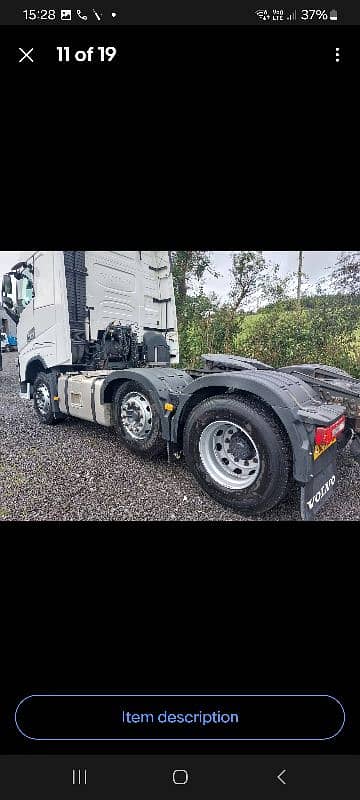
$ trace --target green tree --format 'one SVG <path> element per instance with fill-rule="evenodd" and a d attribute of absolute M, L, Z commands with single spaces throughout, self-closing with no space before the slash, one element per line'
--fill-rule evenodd
<path fill-rule="evenodd" d="M 259 280 L 263 275 L 266 269 L 266 263 L 261 251 L 241 251 L 237 253 L 233 253 L 233 262 L 231 272 L 231 277 L 232 285 L 230 295 L 232 308 L 236 312 L 243 306 L 253 299 L 258 289 L 258 284 Z"/>
<path fill-rule="evenodd" d="M 211 255 L 209 251 L 173 251 L 172 256 L 172 268 L 176 306 L 177 310 L 180 354 L 180 363 L 185 366 L 194 367 L 198 364 L 200 355 L 212 349 L 214 332 L 212 318 L 219 306 L 218 299 L 214 293 L 208 295 L 204 293 L 202 281 L 206 273 L 219 277 L 211 262 Z M 197 292 L 195 287 L 191 285 L 194 280 L 198 282 Z"/>
<path fill-rule="evenodd" d="M 277 303 L 286 299 L 289 295 L 289 284 L 291 280 L 291 275 L 287 274 L 284 278 L 280 274 L 280 266 L 277 264 L 271 264 L 264 275 L 260 276 L 259 284 L 260 292 L 260 302 L 267 304 Z"/>
<path fill-rule="evenodd" d="M 205 271 L 217 277 L 217 274 L 213 268 L 211 262 L 211 256 L 209 251 L 174 251 L 172 254 L 172 269 L 174 285 L 175 299 L 179 308 L 188 296 L 189 284 L 192 278 L 196 278 L 199 282 L 203 278 Z"/>
<path fill-rule="evenodd" d="M 207 296 L 202 290 L 198 295 L 194 296 L 189 295 L 180 306 L 178 314 L 178 326 L 180 353 L 180 362 L 182 366 L 194 367 L 198 365 L 199 361 L 200 355 L 210 349 L 208 345 L 211 334 L 212 316 L 216 311 L 218 306 L 216 296 Z"/>
<path fill-rule="evenodd" d="M 348 294 L 360 294 L 360 251 L 343 251 L 337 260 L 331 276 L 332 280 L 332 286 L 339 291 Z"/>

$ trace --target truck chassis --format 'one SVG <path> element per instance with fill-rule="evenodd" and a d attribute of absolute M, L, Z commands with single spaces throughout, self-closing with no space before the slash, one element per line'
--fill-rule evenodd
<path fill-rule="evenodd" d="M 168 367 L 149 367 L 79 371 L 68 369 L 48 371 L 37 376 L 32 387 L 28 387 L 28 396 L 33 396 L 36 411 L 42 423 L 53 424 L 69 415 L 110 427 L 115 426 L 121 441 L 133 452 L 156 459 L 166 450 L 169 459 L 184 456 L 188 467 L 202 487 L 217 501 L 247 516 L 262 514 L 285 499 L 295 480 L 301 487 L 301 517 L 311 521 L 336 487 L 336 453 L 350 443 L 352 456 L 360 461 L 360 382 L 341 370 L 318 364 L 288 366 L 277 370 L 252 359 L 216 354 L 203 355 L 204 368 L 199 370 L 184 370 Z"/>

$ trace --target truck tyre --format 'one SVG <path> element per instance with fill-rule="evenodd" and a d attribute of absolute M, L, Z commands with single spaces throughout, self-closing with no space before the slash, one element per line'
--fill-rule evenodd
<path fill-rule="evenodd" d="M 33 390 L 34 408 L 40 420 L 43 424 L 54 425 L 58 420 L 54 415 L 51 406 L 51 388 L 48 376 L 44 373 L 39 373 L 35 379 L 33 385 Z"/>
<path fill-rule="evenodd" d="M 269 411 L 262 407 L 261 402 L 226 396 L 216 396 L 202 402 L 191 411 L 184 428 L 183 449 L 186 463 L 202 487 L 218 502 L 239 512 L 245 516 L 256 515 L 272 508 L 284 498 L 291 483 L 292 473 L 292 453 L 285 433 Z"/>
<path fill-rule="evenodd" d="M 144 389 L 142 385 L 132 381 L 127 381 L 119 386 L 114 397 L 114 409 L 115 427 L 122 442 L 133 452 L 153 458 L 166 451 L 166 443 L 162 436 L 160 419 L 155 400 L 154 393 L 148 388 Z"/>

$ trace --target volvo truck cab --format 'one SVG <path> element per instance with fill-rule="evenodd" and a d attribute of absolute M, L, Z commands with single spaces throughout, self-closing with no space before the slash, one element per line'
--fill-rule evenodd
<path fill-rule="evenodd" d="M 175 304 L 169 253 L 165 251 L 38 251 L 22 254 L 22 259 L 3 280 L 3 301 L 9 313 L 17 323 L 17 331 L 21 393 L 31 397 L 34 380 L 38 371 L 56 368 L 86 368 L 137 366 L 146 363 L 175 364 L 179 357 Z"/>

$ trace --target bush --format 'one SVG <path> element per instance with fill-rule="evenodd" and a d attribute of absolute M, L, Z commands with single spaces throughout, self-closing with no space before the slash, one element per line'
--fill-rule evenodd
<path fill-rule="evenodd" d="M 360 300 L 359 296 L 326 295 L 302 298 L 300 309 L 295 299 L 287 299 L 268 306 L 255 313 L 235 313 L 229 305 L 220 306 L 215 298 L 201 294 L 196 297 L 188 297 L 181 305 L 178 313 L 181 365 L 192 368 L 200 366 L 200 355 L 209 352 L 232 353 L 261 360 L 275 367 L 280 367 L 286 364 L 312 362 L 324 363 L 341 368 L 360 378 Z"/>
<path fill-rule="evenodd" d="M 284 302 L 243 319 L 241 329 L 234 342 L 235 352 L 250 357 L 257 358 L 276 367 L 292 363 L 317 362 L 337 366 L 356 375 L 360 375 L 360 302 L 350 302 L 344 298 L 337 302 L 337 298 L 318 297 L 320 298 L 306 298 L 311 302 L 303 303 L 300 310 L 295 301 Z"/>
<path fill-rule="evenodd" d="M 180 366 L 194 368 L 200 366 L 202 354 L 215 352 L 228 353 L 233 352 L 235 337 L 239 329 L 239 323 L 242 315 L 234 314 L 230 308 L 226 306 L 219 307 L 214 299 L 202 294 L 195 297 L 188 297 L 182 305 L 178 314 L 178 322 L 180 349 Z"/>

